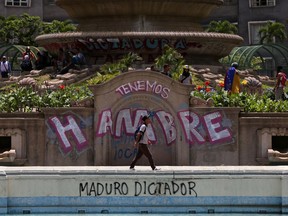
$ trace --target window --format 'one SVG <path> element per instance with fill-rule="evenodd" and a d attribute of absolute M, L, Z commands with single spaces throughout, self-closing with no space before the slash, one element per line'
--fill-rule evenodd
<path fill-rule="evenodd" d="M 250 0 L 250 7 L 268 7 L 275 6 L 276 4 L 276 0 Z"/>
<path fill-rule="evenodd" d="M 237 5 L 237 1 L 239 0 L 224 0 L 223 6 L 224 5 L 228 6 L 231 5 Z"/>
<path fill-rule="evenodd" d="M 48 0 L 48 4 L 51 5 L 55 5 L 55 0 Z"/>
<path fill-rule="evenodd" d="M 31 0 L 5 0 L 5 6 L 20 7 L 30 7 L 31 5 Z"/>
<path fill-rule="evenodd" d="M 9 136 L 0 136 L 0 153 L 2 153 L 6 151 L 9 151 L 11 148 L 11 137 Z"/>
<path fill-rule="evenodd" d="M 258 140 L 257 147 L 257 156 L 256 160 L 262 164 L 266 164 L 270 162 L 278 162 L 282 160 L 282 162 L 284 158 L 282 154 L 285 152 L 285 158 L 287 158 L 287 146 L 288 136 L 287 132 L 288 132 L 287 128 L 262 128 L 257 131 Z"/>
<path fill-rule="evenodd" d="M 249 41 L 250 46 L 252 44 L 260 44 L 260 39 L 259 30 L 269 22 L 267 21 L 251 21 L 253 22 L 248 22 Z"/>

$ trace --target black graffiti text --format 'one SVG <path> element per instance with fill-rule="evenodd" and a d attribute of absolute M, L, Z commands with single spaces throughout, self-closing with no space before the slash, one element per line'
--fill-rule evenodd
<path fill-rule="evenodd" d="M 93 182 L 92 183 L 88 182 L 82 183 L 79 184 L 79 195 L 82 196 L 160 196 L 158 195 L 165 196 L 192 196 L 197 197 L 196 187 L 196 183 L 192 181 L 183 181 L 179 182 L 175 181 L 160 182 L 148 181 L 135 181 L 134 184 L 129 184 L 126 182 L 115 182 L 117 181 L 109 183 Z"/>

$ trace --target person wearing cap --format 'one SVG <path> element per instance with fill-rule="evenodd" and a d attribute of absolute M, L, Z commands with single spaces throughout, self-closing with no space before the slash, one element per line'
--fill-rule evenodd
<path fill-rule="evenodd" d="M 151 143 L 148 137 L 147 133 L 145 133 L 147 128 L 150 123 L 151 125 L 151 120 L 148 115 L 147 117 L 146 115 L 142 117 L 142 122 L 143 122 L 137 134 L 136 139 L 134 145 L 135 147 L 139 146 L 138 147 L 137 153 L 132 162 L 130 165 L 130 170 L 135 170 L 135 168 L 134 168 L 138 160 L 144 155 L 148 158 L 150 166 L 151 166 L 152 170 L 160 170 L 155 166 L 154 161 L 152 155 L 148 147 L 148 144 L 152 144 Z"/>
<path fill-rule="evenodd" d="M 184 65 L 183 67 L 183 71 L 181 75 L 179 77 L 179 82 L 183 83 L 184 84 L 192 84 L 192 77 L 190 73 L 189 65 Z"/>
<path fill-rule="evenodd" d="M 233 62 L 231 65 L 231 66 L 226 73 L 224 80 L 224 90 L 228 91 L 230 93 L 239 93 L 240 91 L 240 78 L 239 74 L 237 70 L 238 66 L 238 64 L 237 62 Z"/>
<path fill-rule="evenodd" d="M 1 74 L 2 78 L 7 78 L 9 77 L 9 73 L 11 73 L 11 68 L 10 64 L 7 60 L 6 56 L 2 56 L 2 58 L 0 66 Z"/>

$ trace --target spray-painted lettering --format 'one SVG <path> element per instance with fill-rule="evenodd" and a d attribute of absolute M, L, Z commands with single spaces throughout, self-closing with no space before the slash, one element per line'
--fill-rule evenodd
<path fill-rule="evenodd" d="M 229 128 L 225 128 L 222 124 L 223 117 L 219 111 L 207 114 L 203 116 L 200 116 L 196 113 L 187 111 L 183 111 L 178 113 L 179 118 L 185 134 L 187 141 L 192 144 L 196 143 L 201 144 L 205 143 L 208 139 L 209 142 L 213 144 L 227 142 L 232 140 L 232 133 Z"/>
<path fill-rule="evenodd" d="M 192 181 L 178 181 L 167 181 L 163 182 L 159 181 L 155 182 L 156 181 L 142 181 L 128 182 L 130 181 L 120 182 L 117 181 L 113 182 L 87 182 L 79 184 L 79 197 L 86 196 L 160 196 L 158 195 L 165 196 L 190 196 L 197 197 L 196 187 L 196 183 Z"/>
<path fill-rule="evenodd" d="M 131 39 L 127 38 L 90 38 L 86 39 L 78 39 L 77 41 L 89 50 L 141 50 L 145 49 L 148 50 L 163 49 L 164 46 L 167 45 L 174 47 L 175 49 L 184 50 L 189 48 L 190 47 L 201 47 L 201 44 L 194 42 L 188 42 L 187 43 L 185 39 L 179 39 L 176 41 L 171 42 L 169 39 L 161 38 L 162 39 L 154 38 L 144 38 L 146 39 L 134 38 Z"/>
<path fill-rule="evenodd" d="M 225 127 L 222 125 L 223 115 L 218 111 L 206 114 L 201 116 L 196 113 L 186 110 L 188 111 L 182 111 L 178 113 L 178 118 L 182 126 L 187 142 L 194 145 L 195 143 L 202 144 L 206 142 L 209 142 L 213 144 L 228 142 L 232 140 L 232 133 L 230 129 Z M 147 115 L 148 111 L 146 110 L 137 110 L 134 115 L 134 119 L 132 121 L 132 115 L 130 109 L 124 109 L 119 111 L 118 115 L 116 117 L 115 121 L 112 120 L 112 114 L 111 110 L 106 110 L 99 114 L 98 126 L 96 136 L 101 137 L 109 133 L 116 138 L 120 137 L 125 133 L 129 136 L 133 135 L 136 128 L 140 121 L 143 115 Z M 157 120 L 162 129 L 167 145 L 171 144 L 176 140 L 177 132 L 175 125 L 175 120 L 171 114 L 164 111 L 158 111 L 154 113 Z M 147 132 L 148 137 L 152 142 L 157 141 L 157 136 L 155 135 L 155 131 L 152 125 L 147 127 Z"/>
<path fill-rule="evenodd" d="M 66 133 L 70 133 L 73 138 L 74 142 L 75 142 L 77 151 L 80 152 L 85 148 L 88 146 L 88 141 L 85 136 L 83 132 L 81 130 L 77 122 L 72 115 L 69 115 L 63 118 L 66 120 L 66 126 L 65 123 L 62 124 L 60 119 L 56 116 L 49 119 L 49 124 L 53 127 L 55 132 L 57 135 L 58 139 L 60 142 L 61 148 L 64 153 L 67 153 L 71 151 L 73 147 L 71 142 Z"/>
<path fill-rule="evenodd" d="M 170 91 L 170 89 L 158 83 L 157 82 L 157 81 L 152 82 L 148 80 L 144 81 L 137 81 L 130 83 L 131 82 L 122 85 L 116 89 L 116 92 L 121 94 L 122 95 L 126 95 L 131 93 L 140 92 L 149 92 L 159 95 L 163 98 L 167 99 Z"/>

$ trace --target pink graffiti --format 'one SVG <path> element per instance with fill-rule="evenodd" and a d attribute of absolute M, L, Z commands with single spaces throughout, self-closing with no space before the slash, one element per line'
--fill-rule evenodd
<path fill-rule="evenodd" d="M 226 128 L 222 125 L 223 117 L 219 111 L 218 111 L 200 116 L 196 113 L 186 110 L 188 111 L 182 111 L 178 113 L 178 117 L 187 141 L 191 144 L 196 144 L 194 143 L 202 144 L 208 142 L 214 144 L 228 142 L 232 140 L 232 133 L 229 128 Z M 140 123 L 142 116 L 148 114 L 147 110 L 140 109 L 131 114 L 130 108 L 119 110 L 114 122 L 112 119 L 112 114 L 111 110 L 104 110 L 99 116 L 97 131 L 96 136 L 99 137 L 109 134 L 119 139 L 124 133 L 129 136 L 133 135 L 136 128 Z M 154 115 L 158 121 L 163 133 L 167 145 L 173 144 L 177 137 L 177 129 L 175 125 L 175 121 L 172 115 L 164 111 L 157 111 Z M 149 139 L 153 142 L 157 142 L 157 136 L 152 123 L 152 126 L 147 128 L 147 132 Z"/>
<path fill-rule="evenodd" d="M 156 114 L 156 116 L 158 120 L 161 124 L 160 125 L 165 135 L 166 142 L 167 144 L 171 144 L 172 142 L 176 140 L 176 135 L 177 133 L 173 117 L 172 115 L 164 111 L 158 111 Z"/>
<path fill-rule="evenodd" d="M 112 115 L 111 110 L 106 110 L 102 112 L 99 116 L 99 121 L 97 129 L 96 136 L 101 137 L 108 134 L 107 126 L 109 126 L 109 129 L 114 128 L 114 130 L 109 130 L 111 135 L 112 135 L 116 138 L 120 138 L 124 131 L 126 135 L 131 136 L 133 135 L 135 130 L 140 123 L 143 116 L 148 114 L 147 110 L 143 110 L 141 109 L 137 110 L 133 115 L 128 107 L 127 109 L 123 109 L 119 111 L 115 121 L 115 126 L 113 127 Z M 172 143 L 176 138 L 176 130 L 174 125 L 172 116 L 164 111 L 160 111 L 155 114 L 164 132 L 165 137 L 167 144 Z M 146 132 L 150 141 L 153 142 L 157 142 L 157 136 L 156 136 L 154 127 L 155 126 L 151 125 L 147 128 Z M 131 117 L 134 116 L 134 118 Z"/>
<path fill-rule="evenodd" d="M 127 83 L 120 86 L 115 90 L 116 92 L 121 94 L 122 95 L 126 95 L 130 93 L 138 92 L 142 92 L 146 91 L 147 92 L 151 92 L 157 95 L 159 95 L 163 98 L 168 98 L 170 91 L 171 90 L 167 87 L 160 84 L 155 81 L 153 82 L 151 82 L 148 80 L 145 81 L 141 80 L 140 81 L 136 81 Z"/>
<path fill-rule="evenodd" d="M 223 117 L 219 111 L 207 114 L 201 117 L 197 114 L 193 112 L 187 111 L 180 111 L 178 115 L 186 137 L 186 140 L 191 144 L 196 144 L 194 143 L 202 144 L 208 141 L 213 144 L 222 143 L 232 141 L 232 133 L 229 128 L 223 127 L 222 123 Z"/>
<path fill-rule="evenodd" d="M 66 123 L 66 125 L 62 124 L 60 119 L 57 117 L 53 117 L 49 119 L 49 123 L 54 129 L 60 142 L 61 148 L 64 153 L 68 153 L 68 152 L 72 151 L 72 145 L 70 141 L 67 136 L 67 133 L 70 132 L 75 142 L 77 151 L 80 152 L 85 148 L 88 146 L 88 142 L 85 136 L 82 132 L 75 119 L 70 115 L 69 115 L 65 117 Z"/>

